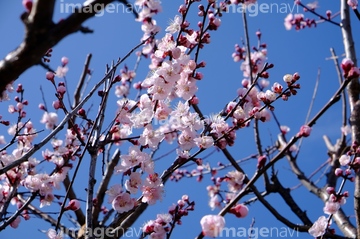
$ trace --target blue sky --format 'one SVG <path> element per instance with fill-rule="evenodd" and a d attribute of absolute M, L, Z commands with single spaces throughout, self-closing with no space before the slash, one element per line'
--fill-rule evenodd
<path fill-rule="evenodd" d="M 281 82 L 283 74 L 299 72 L 301 88 L 297 96 L 290 98 L 288 102 L 275 102 L 276 113 L 282 125 L 287 125 L 291 128 L 290 135 L 295 134 L 304 122 L 315 84 L 318 68 L 322 69 L 319 88 L 312 112 L 311 117 L 327 102 L 339 86 L 332 60 L 326 60 L 330 55 L 330 46 L 340 55 L 344 53 L 340 28 L 330 24 L 319 24 L 316 28 L 286 31 L 284 27 L 284 19 L 293 7 L 293 2 L 288 0 L 280 1 L 271 0 L 266 2 L 281 4 L 282 10 L 273 7 L 270 12 L 252 12 L 248 18 L 251 46 L 257 45 L 255 31 L 261 29 L 263 42 L 268 44 L 268 61 L 276 66 L 269 71 L 271 84 L 276 81 Z M 92 53 L 91 67 L 93 74 L 90 86 L 103 77 L 106 65 L 123 56 L 138 43 L 142 35 L 140 23 L 135 21 L 133 14 L 118 12 L 92 18 L 84 24 L 94 30 L 94 34 L 85 34 L 77 33 L 69 36 L 54 47 L 50 65 L 56 69 L 62 56 L 66 56 L 70 59 L 67 79 L 70 90 L 75 88 L 87 54 Z M 230 101 L 234 98 L 243 78 L 239 63 L 233 62 L 231 55 L 234 50 L 234 45 L 244 39 L 242 16 L 238 11 L 223 14 L 222 24 L 218 31 L 211 32 L 211 43 L 201 51 L 200 59 L 206 61 L 207 67 L 201 70 L 205 78 L 198 83 L 199 90 L 197 94 L 200 100 L 199 106 L 206 115 L 218 112 Z M 201 184 L 192 179 L 183 179 L 180 183 L 168 182 L 166 186 L 166 194 L 163 202 L 149 208 L 143 217 L 138 220 L 136 227 L 140 226 L 147 220 L 155 218 L 157 213 L 167 212 L 167 207 L 187 193 L 196 203 L 196 210 L 183 220 L 183 225 L 174 230 L 173 238 L 182 238 L 185 231 L 187 236 L 193 238 L 201 231 L 199 221 L 204 214 L 218 213 L 207 206 L 208 200 L 205 187 L 211 183 L 206 176 Z M 324 134 L 328 135 L 334 142 L 340 135 L 341 120 L 338 116 L 341 111 L 339 102 L 320 119 L 313 129 L 311 137 L 304 140 L 299 159 L 304 171 L 309 174 L 327 159 L 326 149 L 322 140 Z M 3 33 L 1 38 L 0 57 L 2 58 L 10 51 L 17 47 L 23 38 L 24 29 L 19 17 L 23 10 L 21 1 L 0 1 L 0 29 Z M 23 83 L 25 90 L 25 96 L 29 101 L 28 116 L 40 130 L 42 126 L 39 122 L 43 113 L 36 109 L 38 103 L 42 102 L 39 87 L 43 87 L 48 106 L 55 99 L 53 89 L 45 79 L 45 71 L 36 65 L 24 73 L 16 83 Z M 260 203 L 251 204 L 249 216 L 244 219 L 237 219 L 232 215 L 226 216 L 227 227 L 249 227 L 251 220 L 255 217 L 255 227 L 276 227 L 280 230 L 284 225 L 280 224 Z M 47 238 L 38 230 L 47 230 L 50 226 L 35 217 L 27 222 L 22 221 L 20 227 L 15 230 L 10 228 L 0 233 L 2 238 L 19 238 L 30 235 L 37 238 Z M 323 203 L 301 187 L 291 192 L 302 209 L 307 211 L 310 219 L 314 221 L 322 214 Z M 237 132 L 237 144 L 229 149 L 237 160 L 256 152 L 251 127 Z M 163 12 L 155 17 L 162 30 L 157 37 L 162 37 L 169 20 L 173 19 L 182 0 L 163 0 Z M 292 187 L 298 184 L 287 163 L 281 162 L 276 168 L 284 187 Z M 269 146 L 275 139 L 278 132 L 273 121 L 261 125 L 264 146 Z M 280 197 L 271 194 L 268 199 L 284 215 L 292 214 Z M 329 9 L 334 13 L 339 9 L 339 1 L 324 1 L 319 1 L 319 12 L 323 14 Z M 173 154 L 162 159 L 155 167 L 160 173 L 175 158 Z M 148 73 L 148 61 L 142 61 L 137 74 L 137 80 L 142 80 Z M 241 164 L 251 178 L 255 169 L 256 161 L 251 161 Z M 215 153 L 205 161 L 214 165 L 225 158 L 220 153 Z M 61 12 L 61 2 L 57 1 L 54 19 L 56 21 L 69 15 Z M 76 180 L 75 185 L 77 191 L 84 192 L 86 177 Z M 125 62 L 129 68 L 133 68 L 136 59 L 133 55 Z M 173 149 L 176 145 L 170 145 L 159 151 L 157 157 Z M 7 115 L 7 102 L 3 102 L 0 108 L 0 115 Z M 189 19 L 191 26 L 196 26 L 199 17 L 193 14 Z M 360 40 L 359 31 L 353 31 L 355 42 Z M 353 20 L 353 29 L 358 29 L 359 22 Z M 312 238 L 307 234 L 299 234 L 299 238 Z M 93 112 L 98 107 L 95 100 L 86 106 L 94 103 Z M 350 199 L 345 209 L 353 208 Z M 87 165 L 82 165 L 82 172 L 86 174 Z M 62 2 L 76 3 L 82 1 L 66 0 Z M 109 112 L 116 106 L 114 97 L 113 106 L 109 106 Z M 3 125 L 0 129 L 0 134 L 6 134 Z M 294 10 L 302 13 L 302 9 L 295 6 Z M 263 189 L 262 182 L 258 182 L 259 189 Z M 291 215 L 290 220 L 300 222 Z M 307 17 L 313 18 L 312 14 L 306 14 Z M 37 140 L 45 136 L 44 132 Z M 114 181 L 122 179 L 118 176 Z M 64 224 L 68 220 L 63 218 Z"/>

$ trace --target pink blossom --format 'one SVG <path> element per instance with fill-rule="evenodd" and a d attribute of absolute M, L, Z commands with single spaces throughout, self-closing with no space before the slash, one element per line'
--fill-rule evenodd
<path fill-rule="evenodd" d="M 324 213 L 329 215 L 334 214 L 340 209 L 340 203 L 338 202 L 327 201 L 325 204 L 324 208 L 323 209 Z"/>
<path fill-rule="evenodd" d="M 40 190 L 41 194 L 41 195 L 45 195 L 41 197 L 40 201 L 40 205 L 39 207 L 41 208 L 45 206 L 50 206 L 53 201 L 55 197 L 51 192 L 49 193 L 41 192 Z"/>
<path fill-rule="evenodd" d="M 194 139 L 196 145 L 200 148 L 208 148 L 212 146 L 214 141 L 212 137 L 210 136 L 204 136 L 200 137 Z"/>
<path fill-rule="evenodd" d="M 271 89 L 273 89 L 271 90 L 278 94 L 281 94 L 283 90 L 283 89 L 282 85 L 277 82 L 275 82 L 272 87 Z"/>
<path fill-rule="evenodd" d="M 197 92 L 198 88 L 196 85 L 196 80 L 193 78 L 187 76 L 189 75 L 182 73 L 181 76 L 181 78 L 177 81 L 176 90 L 175 92 L 177 96 L 183 98 L 184 100 L 188 100 L 192 98 L 196 92 Z"/>
<path fill-rule="evenodd" d="M 156 72 L 157 75 L 163 77 L 166 82 L 173 84 L 180 79 L 180 77 L 181 65 L 178 63 L 165 60 L 165 61 L 162 62 L 161 66 Z M 180 50 L 180 53 L 178 54 L 181 54 L 181 50 L 178 48 L 175 48 L 172 52 L 176 53 L 177 50 Z"/>
<path fill-rule="evenodd" d="M 130 118 L 131 122 L 132 122 L 134 127 L 136 128 L 140 128 L 145 126 L 146 124 L 150 123 L 153 117 L 154 117 L 154 113 L 152 109 L 148 108 L 144 108 L 146 109 L 142 110 L 138 113 L 133 113 Z"/>
<path fill-rule="evenodd" d="M 64 237 L 63 232 L 61 229 L 58 234 L 54 229 L 49 229 L 46 234 L 49 239 L 63 239 Z"/>
<path fill-rule="evenodd" d="M 283 125 L 284 126 L 280 126 L 281 133 L 284 134 L 288 133 L 290 130 L 291 129 L 287 126 Z"/>
<path fill-rule="evenodd" d="M 132 172 L 130 175 L 130 177 L 127 181 L 126 179 L 125 186 L 126 190 L 130 192 L 132 194 L 136 194 L 140 186 L 142 185 L 141 174 L 137 172 Z"/>
<path fill-rule="evenodd" d="M 229 126 L 224 120 L 221 116 L 217 115 L 212 115 L 214 116 L 211 116 L 208 123 L 209 123 L 211 128 L 212 128 L 212 133 L 222 134 L 226 132 L 229 128 Z"/>
<path fill-rule="evenodd" d="M 58 115 L 57 114 L 52 112 L 48 113 L 49 112 L 44 112 L 43 116 L 40 122 L 44 124 L 47 129 L 51 129 L 52 130 L 57 122 L 58 118 Z"/>
<path fill-rule="evenodd" d="M 6 141 L 4 136 L 2 135 L 0 135 L 0 146 L 2 144 L 6 144 Z M 0 201 L 1 201 L 1 200 L 0 199 Z"/>
<path fill-rule="evenodd" d="M 238 106 L 236 110 L 233 112 L 233 116 L 235 120 L 236 118 L 237 122 L 243 122 L 248 116 L 241 106 Z"/>
<path fill-rule="evenodd" d="M 61 78 L 65 77 L 68 71 L 69 70 L 67 66 L 59 66 L 56 71 L 56 76 L 60 78 Z"/>
<path fill-rule="evenodd" d="M 108 203 L 112 203 L 112 202 L 116 197 L 122 193 L 122 186 L 120 184 L 116 184 L 114 185 L 108 189 L 105 193 L 109 196 L 108 201 Z"/>
<path fill-rule="evenodd" d="M 215 194 L 217 195 L 215 195 L 211 197 L 210 198 L 209 202 L 209 206 L 213 211 L 216 208 L 221 206 L 221 200 L 219 196 L 220 195 Z"/>
<path fill-rule="evenodd" d="M 157 214 L 157 218 L 156 218 L 155 222 L 161 225 L 166 225 L 172 221 L 172 215 L 168 214 L 170 213 L 165 213 L 163 214 Z"/>
<path fill-rule="evenodd" d="M 151 205 L 155 204 L 157 200 L 161 200 L 164 192 L 163 186 L 161 183 L 161 185 L 153 187 L 154 186 L 143 186 L 141 190 L 142 190 L 143 193 L 142 202 L 147 203 L 150 205 Z"/>
<path fill-rule="evenodd" d="M 243 180 L 245 179 L 245 175 L 242 173 L 236 170 L 227 172 L 225 180 L 228 184 L 229 191 L 235 193 L 241 189 L 243 185 Z"/>
<path fill-rule="evenodd" d="M 134 208 L 136 200 L 136 199 L 131 198 L 130 194 L 126 192 L 124 192 L 116 196 L 112 202 L 112 208 L 118 212 L 119 213 L 121 213 L 126 212 Z"/>
<path fill-rule="evenodd" d="M 155 52 L 155 56 L 161 58 L 166 58 L 166 57 L 169 53 L 170 52 L 175 48 L 176 48 L 176 45 L 174 41 L 173 37 L 171 34 L 167 33 L 161 40 L 158 45 L 158 49 Z"/>
<path fill-rule="evenodd" d="M 351 8 L 352 6 L 352 9 L 357 9 L 358 4 L 358 0 L 348 0 L 347 3 Z"/>
<path fill-rule="evenodd" d="M 262 78 L 259 82 L 259 85 L 263 88 L 264 88 L 268 87 L 270 83 L 269 80 L 263 79 Z"/>
<path fill-rule="evenodd" d="M 349 164 L 350 163 L 350 159 L 351 159 L 349 155 L 343 154 L 345 155 L 343 155 L 339 158 L 339 162 L 341 166 L 345 166 Z"/>
<path fill-rule="evenodd" d="M 154 82 L 152 86 L 148 89 L 148 93 L 153 95 L 153 100 L 162 100 L 166 99 L 171 91 L 173 85 L 167 82 L 162 78 L 160 77 L 158 77 L 154 79 Z"/>
<path fill-rule="evenodd" d="M 140 135 L 139 142 L 142 146 L 147 146 L 153 149 L 156 149 L 161 141 L 164 139 L 164 135 L 158 130 L 153 130 L 151 125 L 147 125 L 144 129 L 143 133 Z"/>
<path fill-rule="evenodd" d="M 120 165 L 116 166 L 115 169 L 117 173 L 126 171 L 127 170 L 135 166 L 136 166 L 150 158 L 151 157 L 147 154 L 141 151 L 140 151 L 139 147 L 135 146 L 131 146 L 129 149 L 129 154 L 127 155 L 121 155 L 121 161 Z"/>
<path fill-rule="evenodd" d="M 162 101 L 159 101 L 154 115 L 156 119 L 161 120 L 166 120 L 169 115 L 170 114 L 172 110 L 171 109 L 167 104 Z"/>
<path fill-rule="evenodd" d="M 195 132 L 187 128 L 180 134 L 178 138 L 179 146 L 184 150 L 189 150 L 195 146 L 196 145 L 194 140 L 196 136 Z"/>
<path fill-rule="evenodd" d="M 170 24 L 165 30 L 166 31 L 172 34 L 173 34 L 180 31 L 181 29 L 182 17 L 178 15 L 177 15 L 173 18 L 175 19 L 171 21 Z"/>
<path fill-rule="evenodd" d="M 157 174 L 150 174 L 146 179 L 141 189 L 142 193 L 143 193 L 142 202 L 147 203 L 150 205 L 154 205 L 157 200 L 162 200 L 162 196 L 164 192 L 163 186 L 160 176 L 159 178 Z"/>
<path fill-rule="evenodd" d="M 315 221 L 311 228 L 308 230 L 309 234 L 316 238 L 319 237 L 320 237 L 325 234 L 326 230 L 328 226 L 328 219 L 324 216 L 320 216 L 317 221 Z"/>
<path fill-rule="evenodd" d="M 225 225 L 225 221 L 224 217 L 217 215 L 205 215 L 200 221 L 200 223 L 202 228 L 202 232 L 204 236 L 213 237 L 217 237 L 223 229 Z"/>
<path fill-rule="evenodd" d="M 283 78 L 284 82 L 288 83 L 288 84 L 292 82 L 293 80 L 293 76 L 291 74 L 287 74 L 283 76 Z"/>
<path fill-rule="evenodd" d="M 115 88 L 115 95 L 118 97 L 127 96 L 129 93 L 129 85 L 127 84 L 122 84 L 120 85 L 116 85 Z"/>

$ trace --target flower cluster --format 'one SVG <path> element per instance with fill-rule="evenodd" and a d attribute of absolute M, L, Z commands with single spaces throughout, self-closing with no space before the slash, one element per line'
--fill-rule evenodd
<path fill-rule="evenodd" d="M 352 177 L 352 169 L 354 172 L 358 172 L 360 167 L 360 157 L 356 157 L 359 151 L 359 147 L 358 143 L 354 142 L 349 151 L 345 154 L 344 154 L 338 159 L 340 166 L 342 166 L 338 168 L 336 168 L 334 174 L 339 177 L 342 177 L 344 181 L 353 181 L 355 177 Z M 346 200 L 349 196 L 349 192 L 347 191 L 342 192 L 342 186 L 338 192 L 336 192 L 334 187 L 329 187 L 325 189 L 329 197 L 325 204 L 323 211 L 324 213 L 330 216 L 338 211 L 342 205 L 346 204 Z M 332 222 L 324 216 L 321 216 L 313 225 L 309 230 L 309 232 L 312 236 L 316 237 L 324 235 L 328 227 Z M 341 168 L 346 167 L 345 171 Z"/>
<path fill-rule="evenodd" d="M 175 225 L 182 225 L 182 220 L 181 222 L 182 217 L 187 216 L 189 212 L 194 210 L 195 203 L 189 200 L 189 198 L 187 195 L 183 195 L 181 199 L 175 204 L 174 204 L 169 208 L 168 213 L 164 214 L 158 214 L 156 219 L 146 222 L 142 229 L 145 236 L 149 235 L 150 238 L 165 238 L 166 236 L 170 237 L 170 234 Z"/>
<path fill-rule="evenodd" d="M 207 167 L 200 158 L 193 159 L 191 155 L 192 150 L 202 151 L 213 146 L 223 149 L 234 144 L 237 130 L 250 124 L 252 118 L 265 122 L 270 120 L 270 110 L 275 110 L 271 103 L 280 98 L 287 100 L 291 95 L 295 95 L 300 87 L 296 82 L 299 78 L 298 73 L 283 76 L 287 89 L 277 82 L 270 86 L 268 70 L 274 66 L 267 63 L 267 45 L 261 42 L 261 31 L 256 32 L 259 43 L 248 56 L 248 49 L 235 45 L 234 61 L 242 61 L 240 67 L 244 77 L 241 88 L 237 90 L 238 98 L 228 103 L 223 112 L 204 120 L 199 117 L 200 113 L 192 112 L 190 107 L 198 104 L 199 100 L 196 96 L 198 90 L 197 82 L 205 78 L 200 69 L 206 66 L 205 62 L 199 60 L 199 51 L 211 42 L 210 32 L 218 30 L 221 25 L 221 9 L 217 8 L 215 0 L 207 0 L 207 6 L 198 4 L 198 15 L 202 20 L 192 29 L 186 18 L 190 6 L 197 1 L 187 0 L 179 7 L 178 14 L 166 29 L 166 33 L 161 39 L 155 39 L 154 35 L 160 31 L 153 17 L 163 9 L 158 0 L 136 0 L 135 5 L 141 8 L 137 20 L 142 24 L 141 28 L 144 34 L 141 40 L 147 40 L 138 57 L 148 57 L 151 61 L 148 67 L 151 71 L 145 79 L 133 84 L 137 70 L 131 70 L 126 66 L 109 80 L 108 90 L 113 87 L 115 95 L 119 98 L 116 102 L 117 108 L 108 128 L 99 130 L 100 135 L 91 134 L 95 124 L 100 127 L 104 115 L 93 121 L 87 118 L 87 112 L 83 107 L 74 113 L 69 121 L 63 137 L 59 137 L 62 126 L 57 128 L 62 110 L 67 117 L 70 111 L 66 108 L 67 87 L 65 79 L 68 69 L 69 60 L 66 56 L 61 59 L 61 64 L 55 72 L 50 71 L 44 76 L 54 87 L 56 99 L 52 104 L 54 112 L 46 108 L 46 103 L 38 105 L 43 117 L 38 121 L 50 132 L 55 132 L 42 151 L 43 162 L 50 164 L 53 168 L 51 173 L 36 171 L 40 161 L 26 155 L 34 146 L 34 139 L 38 134 L 31 121 L 24 122 L 28 101 L 22 98 L 24 91 L 20 84 L 15 91 L 20 95 L 15 98 L 15 104 L 9 106 L 8 112 L 18 115 L 18 122 L 8 129 L 8 134 L 14 136 L 16 147 L 12 152 L 3 149 L 0 155 L 1 169 L 26 156 L 26 161 L 0 175 L 0 207 L 11 199 L 12 185 L 21 185 L 40 199 L 40 207 L 51 205 L 56 197 L 54 192 L 64 181 L 81 151 L 96 149 L 94 154 L 102 154 L 105 150 L 105 145 L 118 147 L 124 143 L 130 145 L 127 153 L 120 154 L 120 162 L 114 168 L 114 172 L 124 177 L 124 182 L 109 186 L 106 192 L 108 202 L 118 214 L 129 212 L 141 203 L 152 205 L 163 198 L 164 192 L 163 179 L 156 172 L 152 156 L 162 142 L 178 142 L 177 154 L 179 161 L 194 160 L 197 164 L 197 172 L 201 181 L 201 171 Z M 190 202 L 188 196 L 184 196 L 164 214 L 159 214 L 156 219 L 144 224 L 143 233 L 153 238 L 163 238 L 170 234 L 175 225 L 180 225 L 182 217 L 194 210 L 194 202 Z M 213 209 L 223 206 L 230 202 L 244 185 L 245 174 L 238 171 L 230 171 L 224 177 L 213 177 L 213 185 L 207 188 L 210 199 L 209 205 Z M 201 219 L 202 235 L 216 237 L 225 225 L 225 218 L 215 215 L 207 215 Z M 248 207 L 239 203 L 228 210 L 237 217 L 242 218 L 248 216 Z M 332 213 L 342 202 L 339 195 L 333 193 L 324 211 Z M 80 203 L 73 198 L 63 210 L 79 211 Z M 290 24 L 300 28 L 305 20 L 298 14 Z M 51 239 L 63 238 L 62 234 L 50 229 L 46 234 Z M 138 90 L 139 96 L 134 100 L 129 99 L 131 86 Z M 240 1 L 233 0 L 226 3 L 251 5 L 257 0 Z M 259 156 L 257 169 L 262 168 L 266 162 L 266 156 Z M 52 50 L 50 48 L 42 60 L 49 63 Z M 32 2 L 23 0 L 23 4 L 27 11 L 31 10 Z M 99 90 L 98 94 L 105 103 L 107 92 Z M 347 76 L 353 76 L 350 69 L 345 62 L 343 69 L 347 71 Z M 13 201 L 19 207 L 23 206 L 20 198 L 14 197 Z M 19 216 L 10 226 L 16 228 L 21 221 Z M 301 131 L 303 136 L 307 136 L 311 131 L 305 127 Z M 221 184 L 226 183 L 226 194 L 222 195 Z M 94 144 L 85 150 L 87 139 Z M 28 211 L 23 211 L 22 218 L 29 218 Z M 85 120 L 79 125 L 75 123 L 76 119 Z M 168 121 L 158 127 L 155 122 Z M 55 77 L 63 78 L 64 82 L 57 82 Z M 0 143 L 5 144 L 5 139 L 0 135 Z M 109 212 L 101 204 L 103 213 Z M 104 113 L 101 108 L 99 115 Z M 6 121 L 0 122 L 6 126 Z M 233 125 L 228 124 L 232 120 Z"/>
<path fill-rule="evenodd" d="M 222 207 L 222 203 L 228 203 L 242 188 L 244 184 L 243 181 L 245 179 L 245 175 L 238 171 L 230 171 L 223 177 L 212 178 L 214 185 L 207 186 L 208 195 L 210 196 L 209 205 L 213 210 L 217 207 Z M 247 214 L 247 207 L 241 204 L 239 204 L 230 209 L 230 212 L 238 217 L 245 217 Z M 221 195 L 221 183 L 227 183 L 228 189 L 226 195 Z"/>
<path fill-rule="evenodd" d="M 315 19 L 313 19 L 305 18 L 303 14 L 295 14 L 289 13 L 284 20 L 284 24 L 286 29 L 289 30 L 291 30 L 294 25 L 296 31 L 308 27 L 316 26 L 317 25 Z"/>

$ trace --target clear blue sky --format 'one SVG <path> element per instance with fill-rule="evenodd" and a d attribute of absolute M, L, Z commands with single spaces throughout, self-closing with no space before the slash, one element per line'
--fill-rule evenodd
<path fill-rule="evenodd" d="M 330 47 L 334 48 L 339 55 L 344 53 L 340 28 L 326 23 L 314 28 L 297 32 L 285 30 L 283 22 L 294 2 L 289 0 L 278 1 L 272 0 L 267 2 L 288 5 L 287 13 L 280 12 L 274 7 L 271 12 L 259 14 L 248 18 L 251 46 L 257 45 L 255 31 L 260 29 L 263 37 L 268 46 L 268 61 L 276 66 L 270 72 L 270 82 L 282 82 L 282 76 L 287 73 L 299 72 L 301 88 L 296 97 L 291 97 L 289 102 L 275 102 L 276 112 L 281 124 L 291 127 L 290 135 L 295 134 L 304 122 L 315 84 L 318 68 L 321 67 L 321 77 L 318 94 L 314 104 L 312 116 L 327 102 L 339 86 L 333 61 L 324 59 L 330 56 Z M 94 33 L 85 35 L 78 33 L 69 36 L 54 48 L 50 66 L 55 68 L 59 65 L 61 56 L 66 56 L 70 59 L 68 79 L 70 89 L 74 89 L 82 69 L 87 53 L 93 53 L 91 68 L 94 72 L 90 86 L 103 76 L 106 64 L 123 56 L 137 43 L 142 35 L 139 22 L 135 22 L 132 13 L 112 13 L 91 19 L 84 24 L 94 30 Z M 234 50 L 234 44 L 239 43 L 244 36 L 241 12 L 224 13 L 221 26 L 217 32 L 211 32 L 211 43 L 200 53 L 200 59 L 206 61 L 207 67 L 201 70 L 205 78 L 198 83 L 199 90 L 197 94 L 200 100 L 199 106 L 206 115 L 220 111 L 224 105 L 234 98 L 243 78 L 239 63 L 234 63 L 231 56 Z M 143 224 L 146 220 L 155 219 L 157 213 L 167 212 L 167 208 L 184 194 L 188 194 L 196 203 L 196 210 L 183 220 L 183 225 L 174 230 L 173 238 L 184 238 L 183 233 L 186 232 L 186 238 L 194 238 L 201 231 L 199 221 L 204 214 L 218 213 L 210 211 L 205 187 L 211 183 L 206 177 L 201 184 L 192 179 L 184 179 L 179 183 L 169 182 L 166 186 L 166 194 L 163 202 L 149 208 L 145 214 L 137 222 L 137 227 Z M 304 141 L 299 160 L 305 172 L 309 174 L 327 159 L 326 149 L 321 137 L 326 133 L 334 142 L 340 135 L 341 118 L 337 117 L 341 111 L 339 102 L 315 125 L 312 135 Z M 24 29 L 19 17 L 23 10 L 21 1 L 0 1 L 0 29 L 2 33 L 0 44 L 0 57 L 2 58 L 10 51 L 17 47 L 23 38 Z M 41 128 L 40 121 L 42 113 L 37 108 L 38 103 L 42 102 L 39 87 L 43 86 L 49 107 L 54 99 L 54 93 L 45 79 L 45 71 L 39 67 L 33 67 L 22 75 L 16 83 L 23 83 L 25 90 L 25 96 L 29 101 L 28 115 L 37 128 Z M 283 227 L 259 202 L 250 207 L 250 213 L 246 219 L 237 219 L 232 215 L 226 216 L 227 227 L 249 227 L 251 220 L 255 218 L 255 227 Z M 47 238 L 38 230 L 47 230 L 50 226 L 36 217 L 26 223 L 24 219 L 17 230 L 10 228 L 0 233 L 1 238 L 20 238 L 26 236 L 32 238 Z M 322 214 L 323 203 L 302 187 L 292 192 L 293 196 L 303 210 L 307 211 L 310 219 L 314 221 Z M 237 132 L 237 144 L 229 149 L 237 160 L 256 152 L 251 128 Z M 181 0 L 163 0 L 163 12 L 155 17 L 162 30 L 157 37 L 162 36 L 168 23 L 177 13 L 178 6 L 184 2 Z M 284 187 L 292 187 L 299 184 L 291 173 L 288 164 L 284 161 L 276 167 Z M 270 146 L 278 132 L 273 121 L 261 125 L 264 146 Z M 292 214 L 280 197 L 271 194 L 267 199 L 284 215 Z M 319 1 L 319 12 L 323 14 L 329 9 L 334 13 L 339 10 L 339 1 L 324 1 Z M 148 73 L 148 61 L 142 61 L 137 74 L 137 80 L 142 80 Z M 175 159 L 173 154 L 162 159 L 155 168 L 160 172 Z M 77 191 L 85 193 L 86 182 L 84 177 L 76 179 L 75 186 Z M 216 153 L 205 160 L 213 165 L 224 160 L 221 153 Z M 251 177 L 255 169 L 256 161 L 241 164 Z M 353 33 L 356 42 L 360 40 L 358 30 L 359 22 L 353 20 Z M 68 15 L 60 12 L 60 0 L 56 6 L 54 21 Z M 0 115 L 7 115 L 7 102 L 2 102 L 0 109 Z M 174 148 L 174 144 L 158 152 L 157 157 Z M 134 66 L 135 58 L 131 57 L 126 63 L 130 69 Z M 196 25 L 198 18 L 193 14 L 190 19 L 192 27 Z M 4 126 L 0 126 L 0 134 L 6 134 Z M 299 238 L 313 238 L 309 235 L 300 234 Z M 353 208 L 350 199 L 345 209 Z M 77 3 L 82 1 L 65 0 L 65 2 Z M 262 182 L 258 182 L 259 189 L 263 189 Z M 290 220 L 299 222 L 293 215 Z M 83 174 L 88 166 L 83 164 Z M 42 134 L 38 137 L 39 141 L 46 134 Z M 313 18 L 315 16 L 308 14 L 305 16 Z M 115 96 L 113 105 L 108 108 L 115 107 Z M 66 217 L 62 220 L 66 224 Z M 259 4 L 266 1 L 260 0 Z M 118 175 L 116 180 L 121 180 Z M 42 154 L 38 154 L 39 160 Z M 124 153 L 128 150 L 122 149 Z"/>

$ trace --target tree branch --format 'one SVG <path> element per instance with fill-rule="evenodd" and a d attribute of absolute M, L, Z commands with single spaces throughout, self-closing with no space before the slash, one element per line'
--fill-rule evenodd
<path fill-rule="evenodd" d="M 43 57 L 47 51 L 58 43 L 64 38 L 69 35 L 80 30 L 84 30 L 81 24 L 96 14 L 94 5 L 100 5 L 105 6 L 115 0 L 95 0 L 90 3 L 90 6 L 83 6 L 67 18 L 55 24 L 52 20 L 55 0 L 37 0 L 30 14 L 24 13 L 21 17 L 25 25 L 25 36 L 23 41 L 17 49 L 9 53 L 4 59 L 0 61 L 0 93 L 5 90 L 7 85 L 13 82 L 24 72 L 30 67 L 40 63 Z M 89 11 L 85 8 L 90 8 L 95 11 Z"/>

